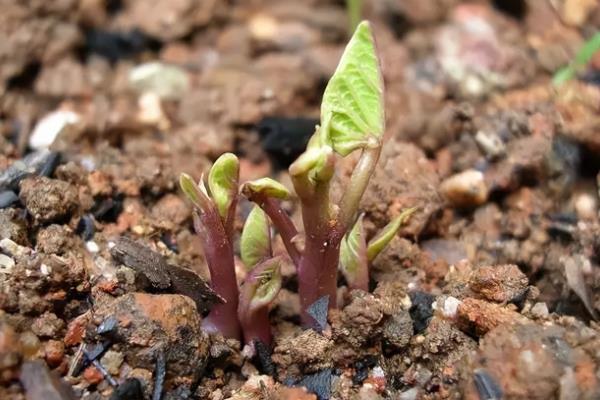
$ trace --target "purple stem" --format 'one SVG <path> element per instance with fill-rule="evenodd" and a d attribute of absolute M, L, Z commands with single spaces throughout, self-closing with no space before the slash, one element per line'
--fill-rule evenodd
<path fill-rule="evenodd" d="M 240 315 L 240 320 L 243 331 L 244 341 L 246 344 L 250 344 L 257 339 L 267 346 L 271 345 L 272 336 L 269 318 L 269 307 L 265 306 L 251 312 L 247 312 L 244 316 Z"/>
<path fill-rule="evenodd" d="M 288 215 L 281 207 L 278 201 L 272 198 L 263 195 L 257 194 L 251 200 L 258 204 L 269 217 L 279 233 L 281 237 L 287 252 L 297 268 L 299 267 L 301 255 L 293 241 L 294 238 L 298 235 L 298 231 Z"/>
<path fill-rule="evenodd" d="M 203 319 L 203 327 L 210 332 L 220 332 L 227 338 L 241 339 L 241 330 L 237 315 L 239 296 L 235 272 L 234 255 L 230 239 L 227 234 L 217 210 L 213 207 L 209 210 L 204 210 L 194 214 L 194 226 L 202 241 L 206 260 L 211 274 L 211 285 L 214 291 L 224 299 L 226 303 L 214 305 L 207 317 Z"/>
<path fill-rule="evenodd" d="M 298 289 L 301 305 L 301 317 L 303 325 L 309 327 L 315 327 L 315 320 L 306 312 L 307 308 L 324 295 L 329 295 L 329 308 L 335 308 L 337 304 L 337 273 L 340 243 L 344 233 L 339 227 L 335 220 L 331 218 L 329 210 L 329 183 L 316 185 L 312 198 L 302 198 L 302 212 L 304 226 L 306 234 L 306 242 L 305 249 L 302 255 L 298 269 Z"/>

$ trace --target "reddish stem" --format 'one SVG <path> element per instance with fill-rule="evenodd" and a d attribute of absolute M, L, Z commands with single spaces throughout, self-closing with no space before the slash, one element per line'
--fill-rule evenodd
<path fill-rule="evenodd" d="M 194 226 L 203 242 L 204 253 L 211 275 L 211 285 L 214 291 L 224 299 L 226 303 L 214 305 L 207 317 L 203 319 L 203 327 L 210 332 L 218 331 L 229 338 L 241 339 L 241 332 L 237 314 L 239 295 L 235 271 L 233 248 L 217 211 L 213 208 L 194 215 Z"/>
<path fill-rule="evenodd" d="M 298 234 L 296 227 L 287 214 L 281 207 L 278 201 L 272 198 L 262 195 L 256 195 L 252 200 L 258 204 L 269 217 L 281 236 L 282 240 L 287 251 L 294 264 L 298 267 L 301 255 L 293 241 Z"/>
<path fill-rule="evenodd" d="M 267 346 L 271 345 L 272 336 L 269 318 L 269 307 L 265 306 L 251 312 L 247 312 L 244 316 L 240 315 L 241 326 L 243 330 L 244 342 L 247 344 L 251 344 L 256 340 L 260 341 Z"/>

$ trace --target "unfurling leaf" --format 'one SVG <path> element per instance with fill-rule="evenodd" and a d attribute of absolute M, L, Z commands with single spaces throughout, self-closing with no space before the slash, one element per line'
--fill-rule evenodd
<path fill-rule="evenodd" d="M 360 215 L 352 230 L 348 232 L 341 242 L 340 251 L 340 268 L 350 287 L 364 289 L 364 285 L 368 285 L 368 269 L 367 250 L 363 224 L 363 215 Z"/>
<path fill-rule="evenodd" d="M 368 22 L 364 21 L 358 25 L 352 38 L 346 47 L 336 71 L 330 80 L 324 92 L 321 108 L 321 126 L 328 141 L 336 152 L 344 156 L 357 149 L 367 147 L 373 138 L 380 138 L 384 132 L 383 82 L 375 49 L 374 39 Z"/>
<path fill-rule="evenodd" d="M 211 169 L 208 178 L 208 183 L 212 197 L 217 207 L 219 213 L 223 220 L 227 219 L 229 214 L 230 208 L 236 197 L 238 191 L 239 169 L 239 162 L 237 157 L 231 153 L 225 153 L 216 160 Z"/>
<path fill-rule="evenodd" d="M 199 185 L 195 183 L 192 177 L 187 174 L 183 173 L 180 176 L 180 186 L 182 190 L 189 200 L 193 202 L 195 206 L 206 212 L 208 207 L 212 206 L 212 202 L 208 196 L 202 180 L 201 178 Z"/>
<path fill-rule="evenodd" d="M 371 261 L 386 247 L 396 234 L 400 228 L 417 209 L 417 207 L 413 207 L 405 210 L 397 217 L 385 226 L 369 243 L 367 249 L 367 255 L 368 261 Z"/>
<path fill-rule="evenodd" d="M 335 171 L 335 157 L 332 148 L 326 144 L 320 147 L 313 147 L 309 148 L 302 154 L 298 158 L 289 168 L 290 175 L 295 176 L 306 175 L 312 183 L 328 181 L 332 178 Z"/>
<path fill-rule="evenodd" d="M 268 218 L 266 214 L 260 207 L 255 205 L 246 220 L 240 239 L 240 249 L 241 257 L 247 269 L 251 269 L 259 262 L 271 256 L 271 243 L 270 226 Z"/>
<path fill-rule="evenodd" d="M 251 312 L 259 308 L 264 307 L 271 303 L 277 295 L 281 287 L 282 279 L 280 268 L 280 258 L 275 257 L 261 262 L 250 271 L 244 283 L 244 290 L 251 296 L 248 306 L 248 311 Z"/>
<path fill-rule="evenodd" d="M 269 197 L 281 199 L 287 199 L 290 195 L 290 193 L 286 187 L 280 183 L 270 178 L 267 177 L 247 182 L 242 185 L 242 192 L 245 196 L 249 198 L 256 194 L 261 194 Z"/>

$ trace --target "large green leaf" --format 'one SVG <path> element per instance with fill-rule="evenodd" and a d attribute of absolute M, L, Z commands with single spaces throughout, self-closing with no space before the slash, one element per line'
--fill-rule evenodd
<path fill-rule="evenodd" d="M 239 175 L 239 160 L 233 153 L 225 153 L 216 160 L 211 169 L 208 178 L 208 183 L 212 197 L 217 207 L 219 213 L 224 220 L 228 218 L 231 205 L 237 196 Z"/>
<path fill-rule="evenodd" d="M 247 269 L 254 267 L 258 262 L 271 256 L 271 248 L 270 227 L 268 218 L 265 212 L 259 206 L 255 205 L 248 216 L 244 225 L 240 240 L 240 249 L 241 257 Z"/>
<path fill-rule="evenodd" d="M 341 242 L 340 251 L 340 268 L 350 286 L 355 288 L 357 279 L 360 279 L 361 273 L 364 275 L 365 271 L 368 267 L 366 242 L 364 234 L 363 219 L 363 215 L 361 215 L 356 222 L 352 230 L 348 232 Z"/>
<path fill-rule="evenodd" d="M 321 124 L 331 145 L 336 152 L 344 156 L 357 149 L 366 147 L 369 141 L 369 137 L 382 137 L 384 129 L 383 82 L 375 49 L 374 40 L 369 23 L 363 20 L 358 26 L 343 54 L 339 64 L 324 93 L 321 108 Z"/>

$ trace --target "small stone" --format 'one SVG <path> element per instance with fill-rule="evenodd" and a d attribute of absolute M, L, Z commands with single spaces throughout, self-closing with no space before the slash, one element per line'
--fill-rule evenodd
<path fill-rule="evenodd" d="M 83 375 L 84 379 L 89 383 L 93 385 L 96 385 L 103 381 L 104 378 L 102 374 L 98 369 L 93 366 L 89 366 L 84 370 Z"/>
<path fill-rule="evenodd" d="M 80 119 L 79 115 L 71 111 L 63 110 L 58 110 L 44 116 L 36 125 L 29 139 L 29 145 L 32 149 L 39 150 L 48 148 L 53 143 L 56 138 L 63 130 L 68 125 L 77 123 Z"/>
<path fill-rule="evenodd" d="M 577 214 L 578 219 L 583 220 L 592 220 L 598 217 L 598 203 L 596 198 L 590 194 L 586 193 L 578 195 L 575 199 L 574 206 L 575 210 Z"/>
<path fill-rule="evenodd" d="M 120 367 L 124 360 L 124 355 L 120 352 L 109 350 L 101 357 L 101 363 L 106 369 L 109 373 L 113 375 L 118 376 Z"/>
<path fill-rule="evenodd" d="M 129 75 L 129 83 L 131 87 L 140 93 L 150 92 L 155 94 L 161 99 L 176 99 L 181 98 L 182 94 L 189 88 L 189 79 L 187 73 L 182 69 L 176 66 L 164 64 L 159 62 L 150 62 L 139 65 L 132 69 Z"/>
<path fill-rule="evenodd" d="M 440 186 L 440 191 L 451 204 L 456 207 L 471 207 L 480 205 L 486 202 L 488 197 L 488 189 L 484 180 L 484 176 L 482 172 L 476 170 L 470 169 L 454 175 L 443 181 Z"/>
<path fill-rule="evenodd" d="M 86 248 L 89 252 L 94 254 L 99 252 L 99 247 L 97 243 L 93 241 L 87 241 L 85 244 Z"/>
<path fill-rule="evenodd" d="M 532 316 L 539 319 L 543 319 L 548 317 L 549 313 L 548 307 L 547 306 L 545 302 L 538 302 L 532 307 L 530 312 Z"/>
<path fill-rule="evenodd" d="M 15 265 L 15 260 L 10 257 L 3 254 L 0 254 L 0 273 L 9 274 L 11 273 L 13 268 Z"/>
<path fill-rule="evenodd" d="M 77 345 L 81 343 L 86 330 L 86 326 L 89 321 L 89 314 L 86 313 L 79 316 L 70 322 L 67 328 L 67 331 L 63 339 L 66 346 L 73 346 Z"/>
<path fill-rule="evenodd" d="M 49 366 L 56 367 L 61 364 L 64 356 L 64 346 L 63 342 L 55 340 L 49 340 L 46 344 L 44 349 L 45 359 Z"/>
<path fill-rule="evenodd" d="M 454 319 L 456 316 L 458 308 L 460 304 L 460 300 L 451 296 L 443 298 L 438 298 L 432 305 L 435 309 L 440 311 L 445 318 Z"/>

